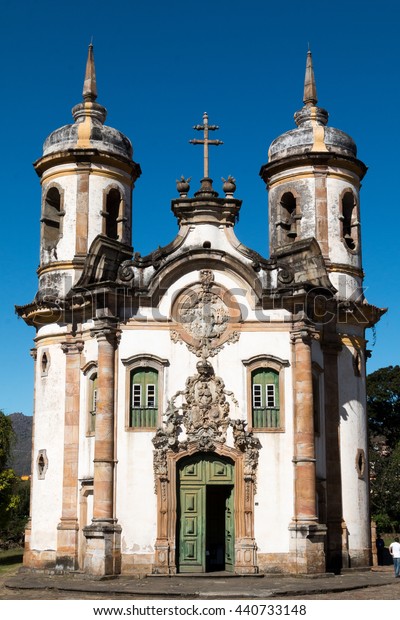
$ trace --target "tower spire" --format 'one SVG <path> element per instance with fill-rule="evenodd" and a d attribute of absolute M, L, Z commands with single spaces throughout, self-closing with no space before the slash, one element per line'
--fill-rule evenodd
<path fill-rule="evenodd" d="M 84 101 L 94 102 L 97 97 L 97 92 L 96 77 L 94 60 L 93 47 L 92 41 L 89 45 L 85 76 L 83 90 L 83 97 Z"/>
<path fill-rule="evenodd" d="M 308 49 L 307 56 L 305 77 L 303 101 L 305 105 L 309 105 L 316 106 L 317 102 L 317 94 L 314 73 L 312 59 L 312 55 L 310 49 Z"/>

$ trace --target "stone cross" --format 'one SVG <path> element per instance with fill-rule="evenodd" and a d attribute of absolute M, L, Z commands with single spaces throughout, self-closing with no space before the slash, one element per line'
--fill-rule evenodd
<path fill-rule="evenodd" d="M 217 130 L 220 128 L 215 125 L 208 125 L 208 116 L 206 112 L 203 115 L 203 125 L 196 125 L 192 128 L 200 131 L 204 131 L 204 137 L 202 140 L 194 139 L 188 141 L 192 144 L 204 144 L 204 178 L 209 178 L 209 167 L 208 163 L 209 161 L 208 146 L 213 145 L 217 146 L 223 144 L 223 142 L 219 140 L 210 140 L 208 137 L 208 132 Z"/>

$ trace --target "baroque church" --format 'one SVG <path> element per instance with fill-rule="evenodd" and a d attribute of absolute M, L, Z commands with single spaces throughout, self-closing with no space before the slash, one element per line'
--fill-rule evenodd
<path fill-rule="evenodd" d="M 26 531 L 24 565 L 33 570 L 81 571 L 91 575 L 200 573 L 226 570 L 238 574 L 275 573 L 315 574 L 371 564 L 365 368 L 366 354 L 365 330 L 377 322 L 384 311 L 368 303 L 363 294 L 359 187 L 367 168 L 357 157 L 356 145 L 347 134 L 328 125 L 328 111 L 318 106 L 311 52 L 307 56 L 303 107 L 294 114 L 296 126 L 274 140 L 259 173 L 268 190 L 270 259 L 244 246 L 234 234 L 242 201 L 235 197 L 235 180 L 230 176 L 223 184 L 223 197 L 216 192 L 208 172 L 208 151 L 215 126 L 209 125 L 206 113 L 196 141 L 204 147 L 204 177 L 191 197 L 189 179 L 180 178 L 171 207 L 180 228 L 175 240 L 144 257 L 131 248 L 132 190 L 142 171 L 132 158 L 132 142 L 118 130 L 105 125 L 106 109 L 98 103 L 93 48 L 89 46 L 82 101 L 72 109 L 74 122 L 56 130 L 45 140 L 42 157 L 34 164 L 42 185 L 40 261 L 38 291 L 33 302 L 17 307 L 17 313 L 35 329 L 35 388 L 31 515 Z"/>

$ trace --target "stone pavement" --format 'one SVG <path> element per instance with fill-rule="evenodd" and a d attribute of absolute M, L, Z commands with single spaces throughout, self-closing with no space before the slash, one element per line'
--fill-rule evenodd
<path fill-rule="evenodd" d="M 230 599 L 264 599 L 309 596 L 331 593 L 347 592 L 367 588 L 391 585 L 397 590 L 400 599 L 400 580 L 394 579 L 393 567 L 377 567 L 370 570 L 348 570 L 339 575 L 327 574 L 320 576 L 278 576 L 274 575 L 238 576 L 222 573 L 209 575 L 148 576 L 140 579 L 133 577 L 122 577 L 99 580 L 88 578 L 82 575 L 66 576 L 21 572 L 5 579 L 3 593 L 20 593 L 21 598 L 42 599 L 64 598 L 70 593 L 72 598 L 86 597 L 140 599 L 179 599 L 183 600 Z"/>

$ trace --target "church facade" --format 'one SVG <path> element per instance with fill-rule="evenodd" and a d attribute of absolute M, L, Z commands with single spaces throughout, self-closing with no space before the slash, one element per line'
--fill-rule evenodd
<path fill-rule="evenodd" d="M 208 148 L 212 143 L 207 114 L 199 127 L 204 153 L 204 177 L 191 198 L 188 178 L 177 182 L 178 197 L 171 202 L 180 229 L 174 241 L 144 257 L 132 251 L 131 242 L 132 191 L 141 169 L 132 159 L 132 144 L 122 133 L 105 125 L 106 109 L 98 103 L 93 52 L 90 45 L 82 101 L 73 110 L 74 123 L 55 130 L 44 143 L 43 156 L 34 164 L 42 183 L 41 244 L 38 292 L 33 302 L 16 308 L 19 315 L 35 329 L 35 391 L 31 515 L 26 532 L 24 563 L 27 568 L 85 572 L 92 575 L 201 573 L 222 570 L 238 573 L 315 573 L 370 565 L 371 547 L 369 519 L 365 366 L 366 350 L 365 329 L 377 323 L 383 311 L 365 301 L 362 284 L 359 184 L 366 171 L 348 134 L 327 125 L 328 113 L 318 106 L 311 54 L 307 58 L 303 108 L 295 114 L 296 127 L 275 139 L 260 173 L 269 191 L 270 258 L 265 258 L 240 243 L 233 230 L 242 204 L 235 196 L 235 180 L 230 176 L 223 185 L 224 198 L 218 195 L 208 174 Z"/>

